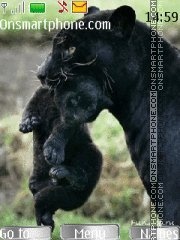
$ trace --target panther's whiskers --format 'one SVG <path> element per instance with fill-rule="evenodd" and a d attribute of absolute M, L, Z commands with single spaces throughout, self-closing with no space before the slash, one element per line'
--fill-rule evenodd
<path fill-rule="evenodd" d="M 64 61 L 65 63 L 72 59 L 74 57 L 72 56 L 66 59 L 63 59 L 63 63 Z"/>
<path fill-rule="evenodd" d="M 37 79 L 32 79 L 34 83 L 35 82 L 39 82 L 39 80 Z"/>
<path fill-rule="evenodd" d="M 59 78 L 59 77 L 55 79 L 51 79 L 47 78 L 47 81 L 51 82 L 55 82 L 60 79 Z"/>
<path fill-rule="evenodd" d="M 37 71 L 32 70 L 28 70 L 32 73 L 35 74 L 37 74 Z"/>
<path fill-rule="evenodd" d="M 62 67 L 61 70 L 61 76 L 65 77 L 64 81 L 67 81 L 68 78 L 66 74 L 64 73 Z"/>
<path fill-rule="evenodd" d="M 111 84 L 112 83 L 114 83 L 115 82 L 113 78 L 109 75 L 107 70 L 105 67 L 103 70 L 103 74 L 104 73 L 106 77 L 105 82 L 105 87 L 108 92 L 107 86 L 107 84 L 109 88 L 112 93 L 113 91 Z"/>
<path fill-rule="evenodd" d="M 111 82 L 115 83 L 115 81 L 108 72 L 106 68 L 103 69 L 107 72 L 106 73 L 111 81 Z"/>
<path fill-rule="evenodd" d="M 71 73 L 69 71 L 69 73 L 65 71 L 63 72 L 68 76 L 75 76 L 77 74 Z"/>
<path fill-rule="evenodd" d="M 55 88 L 60 84 L 61 80 L 59 79 L 57 83 L 54 87 Z"/>
<path fill-rule="evenodd" d="M 90 61 L 85 63 L 75 63 L 72 65 L 76 67 L 77 66 L 89 66 L 96 62 L 97 58 L 97 54 L 96 57 Z"/>

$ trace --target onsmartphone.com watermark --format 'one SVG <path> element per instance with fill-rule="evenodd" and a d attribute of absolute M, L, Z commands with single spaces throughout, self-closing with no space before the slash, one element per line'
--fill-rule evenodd
<path fill-rule="evenodd" d="M 43 29 L 48 31 L 50 32 L 54 30 L 64 29 L 69 30 L 67 29 L 78 30 L 110 30 L 111 28 L 111 23 L 108 21 L 90 21 L 86 24 L 82 21 L 72 22 L 74 21 L 59 21 L 59 19 L 58 18 L 54 19 L 56 20 L 50 21 L 46 19 L 37 21 L 22 21 L 24 20 L 10 21 L 5 19 L 1 19 L 0 22 L 0 30 L 4 31 L 7 30 L 15 31 L 20 30 L 39 30 Z"/>
<path fill-rule="evenodd" d="M 157 214 L 158 212 L 159 221 L 164 224 L 164 189 L 163 182 L 164 182 L 162 170 L 163 163 L 163 159 L 162 157 L 164 149 L 163 142 L 164 137 L 163 135 L 164 123 L 163 119 L 164 101 L 163 88 L 164 68 L 163 63 L 164 59 L 163 44 L 163 22 L 158 22 L 156 18 L 157 12 L 163 13 L 163 0 L 158 1 L 156 0 L 150 0 L 150 8 L 151 20 L 150 24 L 151 32 L 150 46 L 151 56 L 151 66 L 150 99 L 150 185 L 151 183 L 150 192 L 150 196 L 152 201 L 150 205 L 150 239 L 158 239 L 157 236 L 158 234 L 157 229 L 158 221 Z M 166 237 L 163 239 L 167 239 Z"/>

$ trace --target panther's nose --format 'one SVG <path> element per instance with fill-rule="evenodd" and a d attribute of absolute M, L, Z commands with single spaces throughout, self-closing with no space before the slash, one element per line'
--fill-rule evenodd
<path fill-rule="evenodd" d="M 44 83 L 45 85 L 45 81 L 47 77 L 48 72 L 50 67 L 51 57 L 51 52 L 44 61 L 39 67 L 38 65 L 37 76 L 43 85 Z"/>
<path fill-rule="evenodd" d="M 45 71 L 44 70 L 40 65 L 38 68 L 37 75 L 37 77 L 41 82 L 43 85 L 45 83 L 46 75 Z"/>
<path fill-rule="evenodd" d="M 43 83 L 45 82 L 46 76 L 45 74 L 39 73 L 38 72 L 37 76 L 39 80 Z"/>

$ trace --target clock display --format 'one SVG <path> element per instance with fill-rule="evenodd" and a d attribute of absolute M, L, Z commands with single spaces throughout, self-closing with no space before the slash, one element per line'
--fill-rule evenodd
<path fill-rule="evenodd" d="M 156 20 L 158 22 L 168 22 L 172 21 L 173 22 L 177 22 L 179 18 L 179 16 L 177 12 L 165 12 L 162 14 L 161 14 L 157 12 L 155 15 L 156 16 L 151 16 L 151 13 L 149 12 L 145 13 L 147 14 L 147 21 L 145 22 L 151 22 L 151 20 Z"/>

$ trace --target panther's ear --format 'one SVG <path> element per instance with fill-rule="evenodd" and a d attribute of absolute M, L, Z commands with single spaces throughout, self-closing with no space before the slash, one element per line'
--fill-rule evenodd
<path fill-rule="evenodd" d="M 100 9 L 94 6 L 90 6 L 92 7 L 88 7 L 88 12 L 85 14 L 83 15 L 86 16 L 92 14 L 94 14 L 100 11 Z"/>
<path fill-rule="evenodd" d="M 130 7 L 125 5 L 120 7 L 115 10 L 114 11 L 111 16 L 109 20 L 111 23 L 111 29 L 113 29 L 120 33 L 123 37 L 127 39 L 130 37 L 133 30 L 135 24 L 136 16 L 135 11 Z"/>

